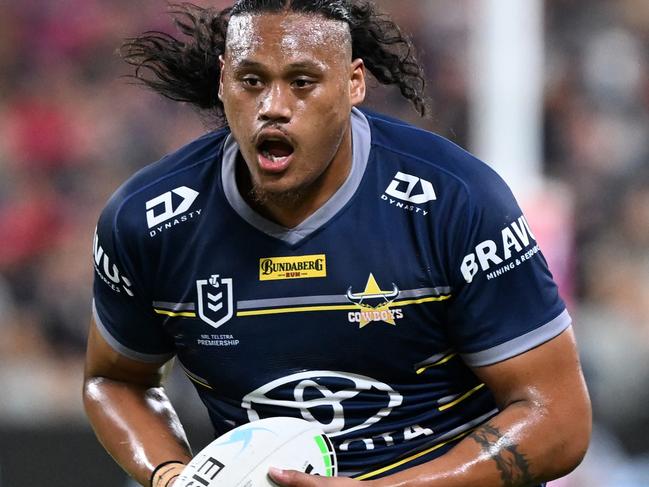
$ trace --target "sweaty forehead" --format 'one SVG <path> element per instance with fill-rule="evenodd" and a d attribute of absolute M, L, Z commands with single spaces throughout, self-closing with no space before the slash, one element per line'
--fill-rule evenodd
<path fill-rule="evenodd" d="M 229 22 L 226 41 L 226 56 L 235 61 L 250 58 L 269 50 L 277 50 L 288 58 L 295 58 L 307 52 L 338 52 L 347 60 L 351 60 L 351 37 L 349 27 L 345 22 L 325 18 L 316 14 L 288 13 L 276 13 L 248 14 L 233 16 Z"/>

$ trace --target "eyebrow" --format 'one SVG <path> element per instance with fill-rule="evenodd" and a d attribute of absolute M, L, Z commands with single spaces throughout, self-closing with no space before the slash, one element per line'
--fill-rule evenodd
<path fill-rule="evenodd" d="M 325 68 L 324 64 L 312 61 L 296 61 L 298 62 L 291 63 L 287 65 L 287 70 L 313 69 L 324 70 Z M 236 64 L 235 69 L 265 69 L 267 66 L 259 62 L 245 59 Z"/>

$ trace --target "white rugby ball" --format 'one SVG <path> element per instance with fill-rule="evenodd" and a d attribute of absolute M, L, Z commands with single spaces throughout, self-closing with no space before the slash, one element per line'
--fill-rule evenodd
<path fill-rule="evenodd" d="M 266 475 L 270 467 L 295 470 L 315 475 L 328 476 L 337 476 L 337 466 L 335 452 L 329 439 L 319 427 L 305 420 L 287 417 L 275 417 L 252 422 L 236 428 L 219 437 L 199 452 L 185 468 L 173 487 L 273 487 L 277 485 Z"/>

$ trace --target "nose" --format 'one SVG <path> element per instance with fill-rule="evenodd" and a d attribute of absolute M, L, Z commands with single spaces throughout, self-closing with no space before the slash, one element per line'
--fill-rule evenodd
<path fill-rule="evenodd" d="M 273 83 L 264 93 L 260 102 L 259 113 L 259 119 L 262 121 L 272 121 L 284 123 L 288 123 L 291 119 L 292 111 L 289 89 L 282 86 L 278 83 Z"/>

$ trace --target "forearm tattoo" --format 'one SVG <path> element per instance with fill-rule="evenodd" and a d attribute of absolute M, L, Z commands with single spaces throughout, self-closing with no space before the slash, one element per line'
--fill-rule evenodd
<path fill-rule="evenodd" d="M 482 447 L 482 451 L 495 462 L 500 473 L 503 487 L 519 487 L 531 485 L 534 480 L 530 472 L 530 465 L 525 455 L 519 452 L 517 444 L 506 440 L 498 428 L 489 424 L 480 427 L 468 437 L 472 439 Z"/>

